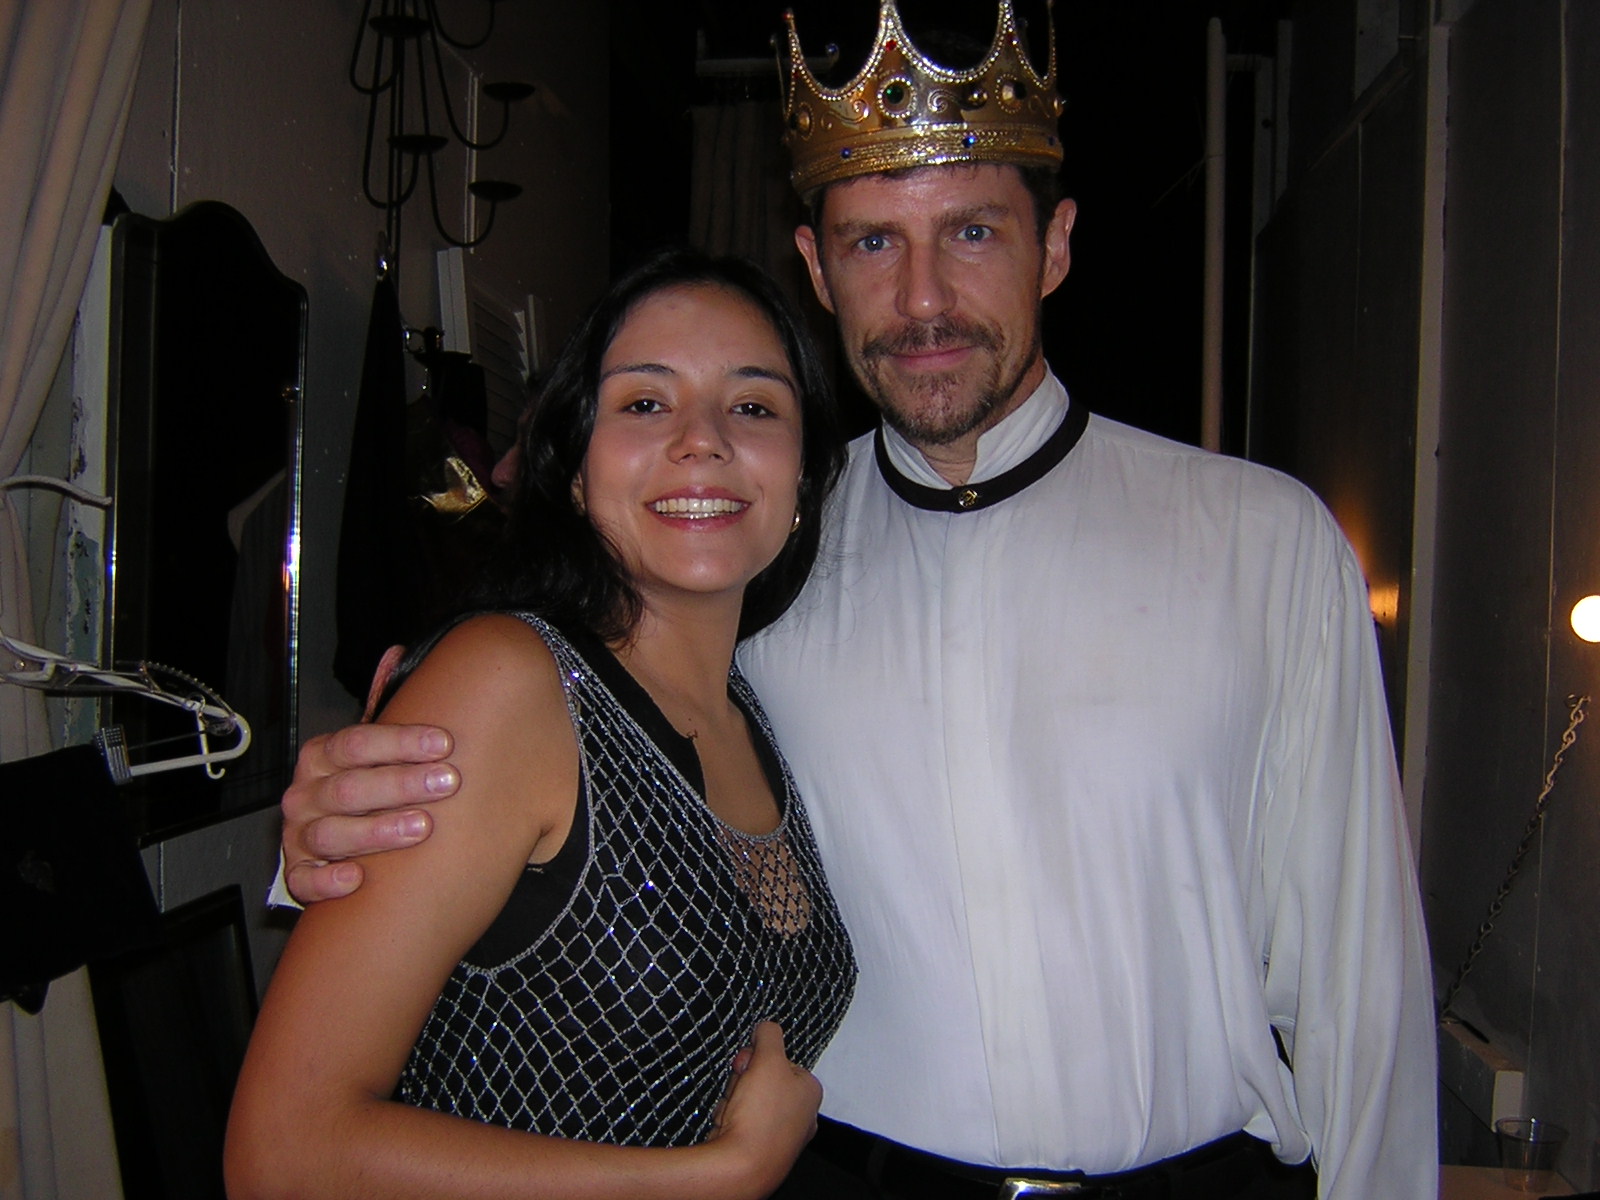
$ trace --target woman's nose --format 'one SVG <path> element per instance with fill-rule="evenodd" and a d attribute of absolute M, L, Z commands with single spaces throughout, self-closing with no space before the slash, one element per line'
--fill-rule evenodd
<path fill-rule="evenodd" d="M 685 411 L 673 444 L 674 457 L 705 457 L 725 460 L 731 456 L 731 448 L 724 419 L 719 410 L 691 408 Z"/>

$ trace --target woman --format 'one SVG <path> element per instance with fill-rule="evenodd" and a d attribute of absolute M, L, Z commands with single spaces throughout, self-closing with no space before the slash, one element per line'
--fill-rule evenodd
<path fill-rule="evenodd" d="M 757 704 L 731 665 L 736 638 L 776 618 L 796 595 L 816 554 L 821 507 L 841 463 L 826 386 L 799 322 L 766 276 L 742 263 L 671 251 L 617 282 L 585 320 L 558 362 L 522 443 L 524 463 L 488 612 L 465 619 L 424 648 L 380 719 L 451 727 L 464 787 L 426 845 L 373 858 L 362 889 L 304 914 L 273 977 L 237 1089 L 225 1156 L 231 1197 L 760 1197 L 776 1188 L 812 1131 L 821 1090 L 808 1070 L 844 1013 L 855 968 L 804 817 Z"/>

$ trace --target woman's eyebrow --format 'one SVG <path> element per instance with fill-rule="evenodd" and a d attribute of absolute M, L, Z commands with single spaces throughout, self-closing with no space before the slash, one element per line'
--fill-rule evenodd
<path fill-rule="evenodd" d="M 665 375 L 674 374 L 673 370 L 665 364 L 650 362 L 620 364 L 601 373 L 600 380 L 604 380 L 620 374 L 639 373 Z"/>
<path fill-rule="evenodd" d="M 793 379 L 785 371 L 756 364 L 750 364 L 735 368 L 728 373 L 736 377 L 768 379 L 782 384 L 798 394 L 798 389 Z M 672 375 L 677 373 L 672 368 L 664 364 L 653 362 L 641 362 L 620 364 L 603 372 L 599 377 L 603 381 L 622 374 Z"/>
<path fill-rule="evenodd" d="M 798 393 L 798 388 L 789 374 L 777 369 L 751 364 L 734 369 L 731 373 L 737 377 L 767 379 L 783 384 L 792 391 Z"/>

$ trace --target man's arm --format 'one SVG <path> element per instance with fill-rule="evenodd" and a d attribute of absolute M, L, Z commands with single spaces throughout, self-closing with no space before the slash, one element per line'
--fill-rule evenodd
<path fill-rule="evenodd" d="M 1437 1183 L 1435 1031 L 1430 966 L 1364 582 L 1342 539 L 1335 556 L 1304 574 L 1306 597 L 1328 596 L 1327 608 L 1308 603 L 1302 646 L 1281 707 L 1283 773 L 1266 814 L 1265 882 L 1274 906 L 1266 990 L 1270 1010 L 1290 1052 L 1296 1105 L 1313 1142 L 1322 1200 L 1432 1195 Z"/>
<path fill-rule="evenodd" d="M 346 895 L 360 887 L 364 872 L 359 863 L 347 860 L 386 850 L 410 846 L 426 839 L 433 829 L 430 815 L 418 806 L 454 794 L 461 783 L 458 771 L 447 760 L 454 746 L 449 732 L 428 726 L 359 724 L 310 740 L 301 749 L 291 787 L 283 794 L 282 876 L 290 895 L 303 904 Z"/>

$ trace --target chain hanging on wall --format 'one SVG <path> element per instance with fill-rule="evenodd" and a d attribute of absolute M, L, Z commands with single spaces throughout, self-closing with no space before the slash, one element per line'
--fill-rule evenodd
<path fill-rule="evenodd" d="M 459 117 L 448 88 L 443 44 L 458 50 L 473 50 L 485 44 L 493 31 L 497 0 L 483 0 L 488 16 L 483 32 L 475 38 L 458 38 L 442 25 L 435 0 L 365 0 L 349 69 L 350 84 L 368 98 L 369 106 L 362 171 L 366 200 L 386 213 L 385 236 L 392 263 L 398 261 L 403 207 L 413 197 L 424 172 L 433 220 L 440 237 L 452 245 L 470 249 L 490 234 L 498 206 L 517 197 L 523 189 L 516 183 L 493 179 L 472 179 L 466 186 L 471 195 L 489 206 L 481 229 L 467 228 L 459 238 L 447 229 L 439 207 L 436 156 L 451 143 L 444 130 L 469 152 L 469 169 L 475 153 L 499 145 L 509 130 L 511 105 L 534 94 L 533 84 L 504 80 L 482 84 L 481 94 L 499 105 L 499 127 L 491 137 L 480 137 L 465 103 Z M 432 106 L 435 100 L 444 118 L 442 125 Z"/>
<path fill-rule="evenodd" d="M 1438 1015 L 1441 1022 L 1453 1017 L 1452 1006 L 1504 907 L 1524 860 L 1541 828 L 1558 772 L 1567 751 L 1575 744 L 1578 728 L 1585 719 L 1589 695 L 1569 696 L 1569 722 L 1553 757 L 1531 815 L 1505 875 L 1465 957 L 1439 1006 Z"/>

